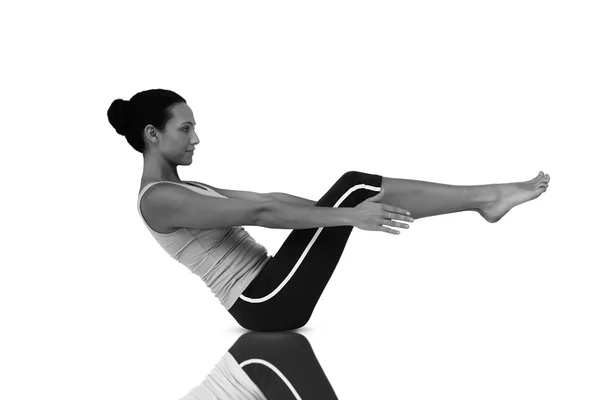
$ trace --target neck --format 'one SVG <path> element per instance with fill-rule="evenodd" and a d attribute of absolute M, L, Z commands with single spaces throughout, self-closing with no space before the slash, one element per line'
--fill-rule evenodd
<path fill-rule="evenodd" d="M 163 159 L 159 160 L 151 157 L 144 157 L 144 162 L 143 169 L 142 180 L 151 180 L 170 181 L 181 182 L 177 172 L 176 166 Z"/>

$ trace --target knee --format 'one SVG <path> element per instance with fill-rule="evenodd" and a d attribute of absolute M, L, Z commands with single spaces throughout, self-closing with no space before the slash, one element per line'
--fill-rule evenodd
<path fill-rule="evenodd" d="M 360 180 L 363 175 L 363 173 L 358 171 L 348 171 L 342 175 L 342 178 L 345 180 L 353 181 Z"/>

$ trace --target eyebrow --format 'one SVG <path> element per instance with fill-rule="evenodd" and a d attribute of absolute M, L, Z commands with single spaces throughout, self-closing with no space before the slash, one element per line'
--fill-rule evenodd
<path fill-rule="evenodd" d="M 191 121 L 187 121 L 183 123 L 179 126 L 181 126 L 185 124 L 192 124 Z M 193 125 L 195 126 L 197 124 L 194 123 Z"/>

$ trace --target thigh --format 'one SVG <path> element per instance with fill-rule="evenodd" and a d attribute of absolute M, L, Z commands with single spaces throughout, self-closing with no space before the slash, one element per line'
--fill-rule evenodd
<path fill-rule="evenodd" d="M 304 325 L 310 317 L 314 308 L 340 259 L 352 230 L 354 226 L 335 226 L 293 230 L 279 250 L 240 296 L 229 311 L 243 327 L 253 330 L 280 330 L 295 329 Z M 366 199 L 375 195 L 381 190 L 382 176 L 352 171 L 344 174 L 314 206 L 321 207 L 354 207 Z"/>

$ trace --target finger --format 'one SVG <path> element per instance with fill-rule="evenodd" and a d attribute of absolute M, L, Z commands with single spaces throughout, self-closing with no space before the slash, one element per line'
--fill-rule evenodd
<path fill-rule="evenodd" d="M 386 210 L 384 207 L 384 211 L 386 211 L 385 217 L 391 219 L 402 220 L 412 222 L 414 221 L 414 218 L 403 215 L 405 213 L 397 213 L 397 210 L 403 210 L 396 207 L 392 207 Z M 391 211 L 391 215 L 386 213 Z"/>
<path fill-rule="evenodd" d="M 388 206 L 387 211 L 390 211 L 394 213 L 401 214 L 410 215 L 410 212 L 406 210 L 399 207 Z"/>
<path fill-rule="evenodd" d="M 404 223 L 398 222 L 391 220 L 380 220 L 380 224 L 394 227 L 405 228 L 403 229 L 408 229 L 410 225 Z"/>
<path fill-rule="evenodd" d="M 407 216 L 406 216 L 399 214 L 392 214 L 392 220 L 400 220 L 410 222 L 414 222 L 414 218 Z"/>
<path fill-rule="evenodd" d="M 400 231 L 399 231 L 382 226 L 380 230 L 384 232 L 391 233 L 389 234 L 399 235 L 400 233 Z"/>

